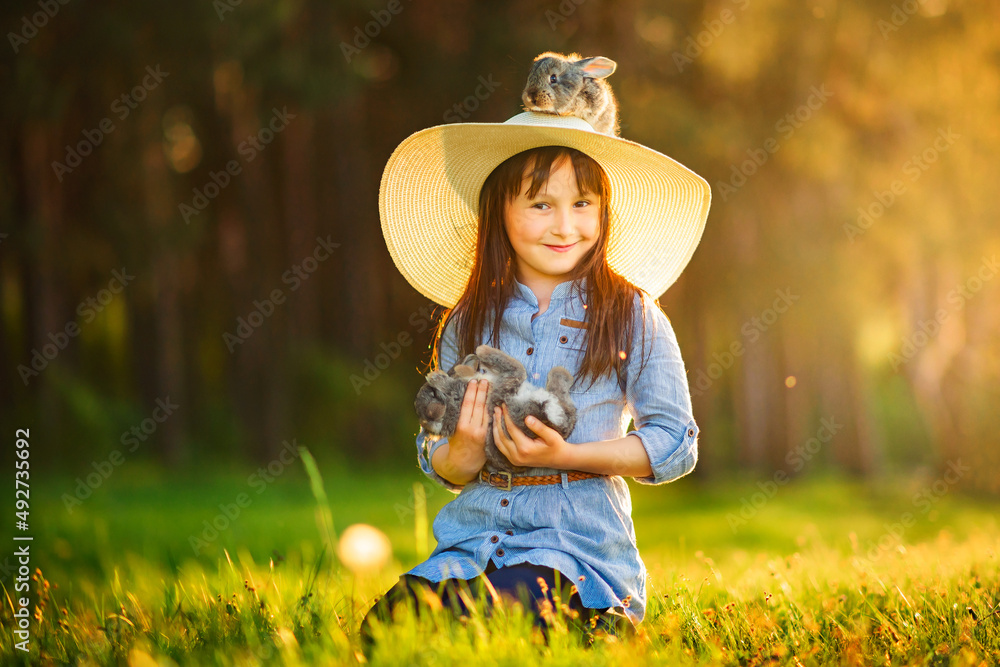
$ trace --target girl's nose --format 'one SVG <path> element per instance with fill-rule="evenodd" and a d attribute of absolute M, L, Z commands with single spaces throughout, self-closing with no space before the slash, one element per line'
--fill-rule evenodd
<path fill-rule="evenodd" d="M 571 215 L 571 211 L 562 209 L 556 212 L 554 230 L 556 234 L 567 240 L 571 237 L 574 229 L 574 224 Z"/>

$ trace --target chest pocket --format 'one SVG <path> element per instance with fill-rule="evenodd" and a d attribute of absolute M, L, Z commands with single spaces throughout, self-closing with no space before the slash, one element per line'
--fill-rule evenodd
<path fill-rule="evenodd" d="M 588 323 L 584 321 L 579 321 L 561 317 L 558 328 L 558 347 L 573 350 L 581 351 L 585 349 Z"/>

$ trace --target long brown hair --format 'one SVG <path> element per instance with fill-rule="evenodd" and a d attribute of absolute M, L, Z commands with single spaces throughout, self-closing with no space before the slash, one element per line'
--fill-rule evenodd
<path fill-rule="evenodd" d="M 579 150 L 564 146 L 544 146 L 523 151 L 507 159 L 493 170 L 482 186 L 479 198 L 478 236 L 472 271 L 464 291 L 454 307 L 444 310 L 434 335 L 431 367 L 440 368 L 440 338 L 452 317 L 457 318 L 458 361 L 475 350 L 485 329 L 486 318 L 491 312 L 494 321 L 490 346 L 497 347 L 502 315 L 514 290 L 515 254 L 504 225 L 506 205 L 520 194 L 524 178 L 532 179 L 526 196 L 533 198 L 547 181 L 554 166 L 567 157 L 571 160 L 580 192 L 600 196 L 599 237 L 594 246 L 579 262 L 569 279 L 587 276 L 587 295 L 579 294 L 585 304 L 588 323 L 586 349 L 578 374 L 593 379 L 615 372 L 623 394 L 626 388 L 624 373 L 626 351 L 632 349 L 634 297 L 643 291 L 611 269 L 606 257 L 610 224 L 610 182 L 605 172 L 595 160 Z M 532 171 L 525 174 L 530 162 Z"/>

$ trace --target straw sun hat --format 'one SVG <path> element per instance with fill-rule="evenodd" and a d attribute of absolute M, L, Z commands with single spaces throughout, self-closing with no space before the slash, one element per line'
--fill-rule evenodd
<path fill-rule="evenodd" d="M 530 111 L 517 114 L 502 123 L 453 123 L 422 129 L 403 140 L 388 159 L 380 184 L 379 207 L 382 229 L 390 255 L 398 269 L 414 288 L 429 299 L 450 308 L 458 301 L 470 276 L 478 231 L 478 197 L 487 176 L 506 159 L 526 149 L 549 145 L 563 145 L 575 148 L 595 159 L 605 171 L 611 183 L 611 212 L 607 260 L 610 268 L 658 299 L 684 270 L 700 240 L 712 198 L 708 182 L 670 157 L 632 141 L 597 132 L 581 118 Z"/>

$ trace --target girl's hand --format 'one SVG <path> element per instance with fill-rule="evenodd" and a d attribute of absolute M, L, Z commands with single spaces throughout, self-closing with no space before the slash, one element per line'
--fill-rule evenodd
<path fill-rule="evenodd" d="M 454 433 L 450 436 L 448 445 L 449 449 L 448 456 L 455 467 L 466 473 L 478 473 L 486 463 L 485 446 L 489 425 L 489 416 L 485 406 L 489 387 L 486 380 L 473 380 L 468 383 L 467 388 L 460 411 L 458 422 Z"/>
<path fill-rule="evenodd" d="M 564 469 L 572 468 L 568 462 L 572 446 L 556 431 L 532 416 L 526 417 L 526 426 L 539 435 L 536 440 L 528 436 L 515 425 L 507 410 L 507 404 L 497 407 L 494 414 L 493 427 L 494 440 L 498 448 L 513 465 L 532 467 L 548 467 Z M 500 424 L 501 418 L 511 436 L 505 436 Z"/>

